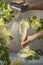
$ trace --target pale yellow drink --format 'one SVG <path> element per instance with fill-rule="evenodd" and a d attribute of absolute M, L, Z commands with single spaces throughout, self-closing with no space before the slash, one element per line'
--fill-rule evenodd
<path fill-rule="evenodd" d="M 24 40 L 27 34 L 27 30 L 29 27 L 28 22 L 27 22 L 23 20 L 22 22 L 21 20 L 20 26 L 20 30 L 21 40 Z"/>

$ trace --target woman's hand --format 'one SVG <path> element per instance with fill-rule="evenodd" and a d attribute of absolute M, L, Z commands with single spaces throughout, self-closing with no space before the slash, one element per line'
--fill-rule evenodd
<path fill-rule="evenodd" d="M 34 35 L 26 37 L 21 43 L 21 47 L 25 47 L 29 41 L 30 42 L 31 42 L 40 37 L 43 36 L 43 30 L 39 31 L 39 32 L 34 34 Z"/>
<path fill-rule="evenodd" d="M 30 42 L 33 41 L 35 39 L 34 35 L 30 36 L 29 36 L 24 39 L 21 43 L 21 47 L 25 47 L 29 41 Z"/>
<path fill-rule="evenodd" d="M 38 34 L 37 33 L 31 36 L 26 37 L 21 43 L 21 47 L 25 47 L 26 46 L 28 42 L 32 42 L 33 41 L 37 38 L 39 38 L 37 36 Z"/>

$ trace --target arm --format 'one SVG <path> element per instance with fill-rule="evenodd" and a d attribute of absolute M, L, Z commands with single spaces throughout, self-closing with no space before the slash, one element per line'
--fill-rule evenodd
<path fill-rule="evenodd" d="M 43 10 L 43 0 L 42 2 L 32 3 L 31 4 L 25 3 L 25 0 L 23 1 L 15 2 L 18 4 L 23 5 L 23 7 L 27 10 Z"/>
<path fill-rule="evenodd" d="M 23 5 L 30 10 L 43 10 L 43 0 L 42 2 L 32 3 L 31 4 L 25 3 Z"/>
<path fill-rule="evenodd" d="M 38 3 L 29 4 L 30 11 L 31 10 L 43 10 L 43 2 L 36 2 Z"/>
<path fill-rule="evenodd" d="M 41 31 L 33 35 L 35 38 L 35 39 L 40 37 L 43 36 L 43 30 L 41 30 Z"/>
<path fill-rule="evenodd" d="M 28 36 L 26 39 L 21 42 L 21 46 L 23 47 L 27 45 L 28 42 L 31 42 L 40 37 L 43 36 L 43 30 L 41 30 L 41 31 L 31 36 Z"/>

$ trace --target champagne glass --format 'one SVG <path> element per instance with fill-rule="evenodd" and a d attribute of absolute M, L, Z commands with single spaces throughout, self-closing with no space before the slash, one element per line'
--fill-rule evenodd
<path fill-rule="evenodd" d="M 21 40 L 24 40 L 25 39 L 27 34 L 27 30 L 29 26 L 27 21 L 23 20 L 22 20 L 20 24 L 20 30 Z"/>

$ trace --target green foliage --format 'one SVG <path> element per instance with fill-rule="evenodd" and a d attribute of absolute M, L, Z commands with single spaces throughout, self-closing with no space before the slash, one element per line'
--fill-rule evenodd
<path fill-rule="evenodd" d="M 4 39 L 5 38 L 0 38 L 0 43 L 3 43 Z"/>
<path fill-rule="evenodd" d="M 32 59 L 36 60 L 39 60 L 41 58 L 37 55 L 32 56 L 34 55 L 29 55 L 31 56 L 28 56 L 24 59 L 30 60 L 34 60 Z"/>
<path fill-rule="evenodd" d="M 43 53 L 41 50 L 42 49 L 39 49 L 35 51 L 37 55 L 42 55 Z"/>
<path fill-rule="evenodd" d="M 39 60 L 41 58 L 37 55 L 36 54 L 33 58 L 35 59 L 33 60 Z"/>
<path fill-rule="evenodd" d="M 41 28 L 41 23 L 40 23 L 38 18 L 36 16 L 32 16 L 34 17 L 28 19 L 28 22 L 30 22 L 30 26 L 33 27 L 31 28 L 37 30 L 40 26 Z"/>
<path fill-rule="evenodd" d="M 8 3 L 4 2 L 0 2 L 0 32 L 3 36 L 5 41 L 8 42 L 12 39 L 11 33 L 12 32 L 6 29 L 6 24 L 10 22 L 10 21 L 14 15 L 14 11 L 13 11 Z"/>
<path fill-rule="evenodd" d="M 28 17 L 28 21 L 27 19 L 28 23 L 30 23 L 30 25 L 32 28 L 33 29 L 37 31 L 35 32 L 38 32 L 43 29 L 43 19 L 39 19 L 35 16 L 34 16 L 31 18 Z"/>
<path fill-rule="evenodd" d="M 10 61 L 8 52 L 8 48 L 4 46 L 3 42 L 4 44 L 4 42 L 9 43 L 11 39 L 12 40 L 13 39 L 11 35 L 11 31 L 9 30 L 7 30 L 6 25 L 8 23 L 11 21 L 12 17 L 14 17 L 14 12 L 11 8 L 9 4 L 6 2 L 0 2 L 0 35 L 1 33 L 2 37 L 0 37 L 0 59 L 4 64 L 5 65 L 10 65 Z"/>
<path fill-rule="evenodd" d="M 33 16 L 32 19 L 35 20 L 38 18 L 35 16 Z"/>
<path fill-rule="evenodd" d="M 31 27 L 32 20 L 29 16 L 27 20 L 28 22 L 28 23 L 30 26 Z"/>
<path fill-rule="evenodd" d="M 40 19 L 36 16 L 31 17 L 33 18 L 28 17 L 28 20 L 27 20 L 31 28 L 35 30 L 37 32 L 41 31 L 43 28 L 43 19 Z M 43 38 L 39 38 L 42 39 L 43 39 Z"/>
<path fill-rule="evenodd" d="M 0 2 L 0 19 L 2 17 L 5 23 L 11 22 L 10 21 L 14 15 L 14 11 L 13 11 L 8 3 L 4 2 Z"/>
<path fill-rule="evenodd" d="M 33 59 L 33 55 L 29 55 L 31 56 L 28 56 L 24 59 L 31 60 Z"/>
<path fill-rule="evenodd" d="M 25 57 L 25 59 L 30 60 L 39 60 L 41 55 L 43 54 L 43 51 L 42 53 L 41 49 L 38 49 L 34 51 L 36 54 Z"/>
<path fill-rule="evenodd" d="M 5 65 L 10 65 L 10 61 L 8 52 L 8 48 L 1 45 L 0 46 L 0 59 L 4 64 Z"/>

